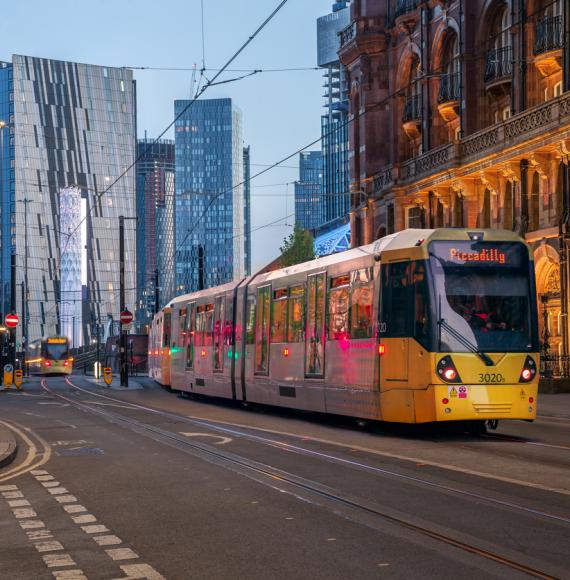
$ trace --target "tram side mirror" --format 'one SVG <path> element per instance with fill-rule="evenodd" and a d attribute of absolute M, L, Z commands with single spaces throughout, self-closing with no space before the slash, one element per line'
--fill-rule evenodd
<path fill-rule="evenodd" d="M 380 262 L 381 260 L 381 254 L 379 253 L 375 253 L 373 257 L 375 262 Z"/>

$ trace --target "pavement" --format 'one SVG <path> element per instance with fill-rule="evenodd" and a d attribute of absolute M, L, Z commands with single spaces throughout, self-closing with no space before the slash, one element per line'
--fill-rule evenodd
<path fill-rule="evenodd" d="M 145 389 L 142 383 L 131 377 L 129 377 L 129 387 L 122 387 L 120 384 L 120 380 L 118 376 L 114 375 L 111 383 L 109 386 L 104 382 L 103 378 L 97 379 L 93 377 L 82 377 L 88 382 L 103 388 L 109 388 L 112 390 L 129 391 Z"/>
<path fill-rule="evenodd" d="M 0 468 L 4 467 L 13 462 L 16 457 L 17 451 L 17 442 L 12 432 L 1 424 L 0 425 Z"/>

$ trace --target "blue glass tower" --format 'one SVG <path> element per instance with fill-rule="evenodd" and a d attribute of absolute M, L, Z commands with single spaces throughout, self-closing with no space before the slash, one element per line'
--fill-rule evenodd
<path fill-rule="evenodd" d="M 242 113 L 229 98 L 196 101 L 189 108 L 187 100 L 175 100 L 175 117 L 181 115 L 175 124 L 176 190 L 176 257 L 177 293 L 197 291 L 203 279 L 204 287 L 219 285 L 244 276 L 245 272 L 245 258 L 243 168 Z"/>
<path fill-rule="evenodd" d="M 322 187 L 323 189 L 323 157 L 321 151 L 301 152 L 299 161 L 300 165 L 300 180 L 295 183 L 295 221 L 302 229 L 311 230 L 320 226 L 323 222 Z"/>
<path fill-rule="evenodd" d="M 245 230 L 244 234 L 245 240 L 245 275 L 251 275 L 252 259 L 251 236 L 251 185 L 250 181 L 251 173 L 250 157 L 251 158 L 250 146 L 246 146 L 243 150 L 244 176 L 244 224 Z"/>
<path fill-rule="evenodd" d="M 325 113 L 321 119 L 323 162 L 323 224 L 348 216 L 350 207 L 349 189 L 350 179 L 349 173 L 348 112 L 348 90 L 345 71 L 338 58 L 338 51 L 340 47 L 339 32 L 350 24 L 350 1 L 335 1 L 331 13 L 318 19 L 317 24 L 318 49 L 317 54 L 318 66 L 324 69 L 325 105 Z"/>
<path fill-rule="evenodd" d="M 173 140 L 138 139 L 137 150 L 137 281 L 138 301 L 137 320 L 141 323 L 149 323 L 155 308 L 155 277 L 158 272 L 159 290 L 159 307 L 167 303 L 175 294 L 175 243 L 174 204 L 175 146 Z"/>

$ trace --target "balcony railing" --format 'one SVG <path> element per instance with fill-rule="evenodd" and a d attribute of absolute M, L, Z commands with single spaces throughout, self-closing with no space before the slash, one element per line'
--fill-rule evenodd
<path fill-rule="evenodd" d="M 418 0 L 398 0 L 397 2 L 395 16 L 397 18 L 403 15 L 411 12 L 417 9 L 419 2 Z"/>
<path fill-rule="evenodd" d="M 449 73 L 441 76 L 440 87 L 438 98 L 438 103 L 443 103 L 459 100 L 460 74 L 458 73 Z"/>
<path fill-rule="evenodd" d="M 340 38 L 340 46 L 342 47 L 350 42 L 355 39 L 357 32 L 357 22 L 355 21 L 348 26 L 342 30 L 341 30 L 339 34 Z"/>
<path fill-rule="evenodd" d="M 486 59 L 486 65 L 484 81 L 487 83 L 503 78 L 512 76 L 512 60 L 513 54 L 511 46 L 506 46 L 499 49 L 493 49 L 487 52 Z"/>
<path fill-rule="evenodd" d="M 556 16 L 552 17 L 545 17 L 535 23 L 535 36 L 534 53 L 537 55 L 560 49 L 564 46 L 564 29 L 562 16 Z"/>
<path fill-rule="evenodd" d="M 421 100 L 420 95 L 412 95 L 407 97 L 404 104 L 403 119 L 402 119 L 404 123 L 420 120 L 421 116 Z"/>

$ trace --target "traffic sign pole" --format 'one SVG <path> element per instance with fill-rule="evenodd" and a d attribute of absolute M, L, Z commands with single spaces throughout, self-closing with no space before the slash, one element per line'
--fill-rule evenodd
<path fill-rule="evenodd" d="M 125 234 L 124 225 L 125 216 L 119 216 L 119 237 L 120 271 L 120 308 L 121 312 L 120 323 L 120 385 L 127 388 L 128 386 L 127 351 L 126 353 L 127 339 L 126 331 L 123 327 L 122 313 L 126 311 L 125 296 L 125 242 L 124 238 Z"/>

